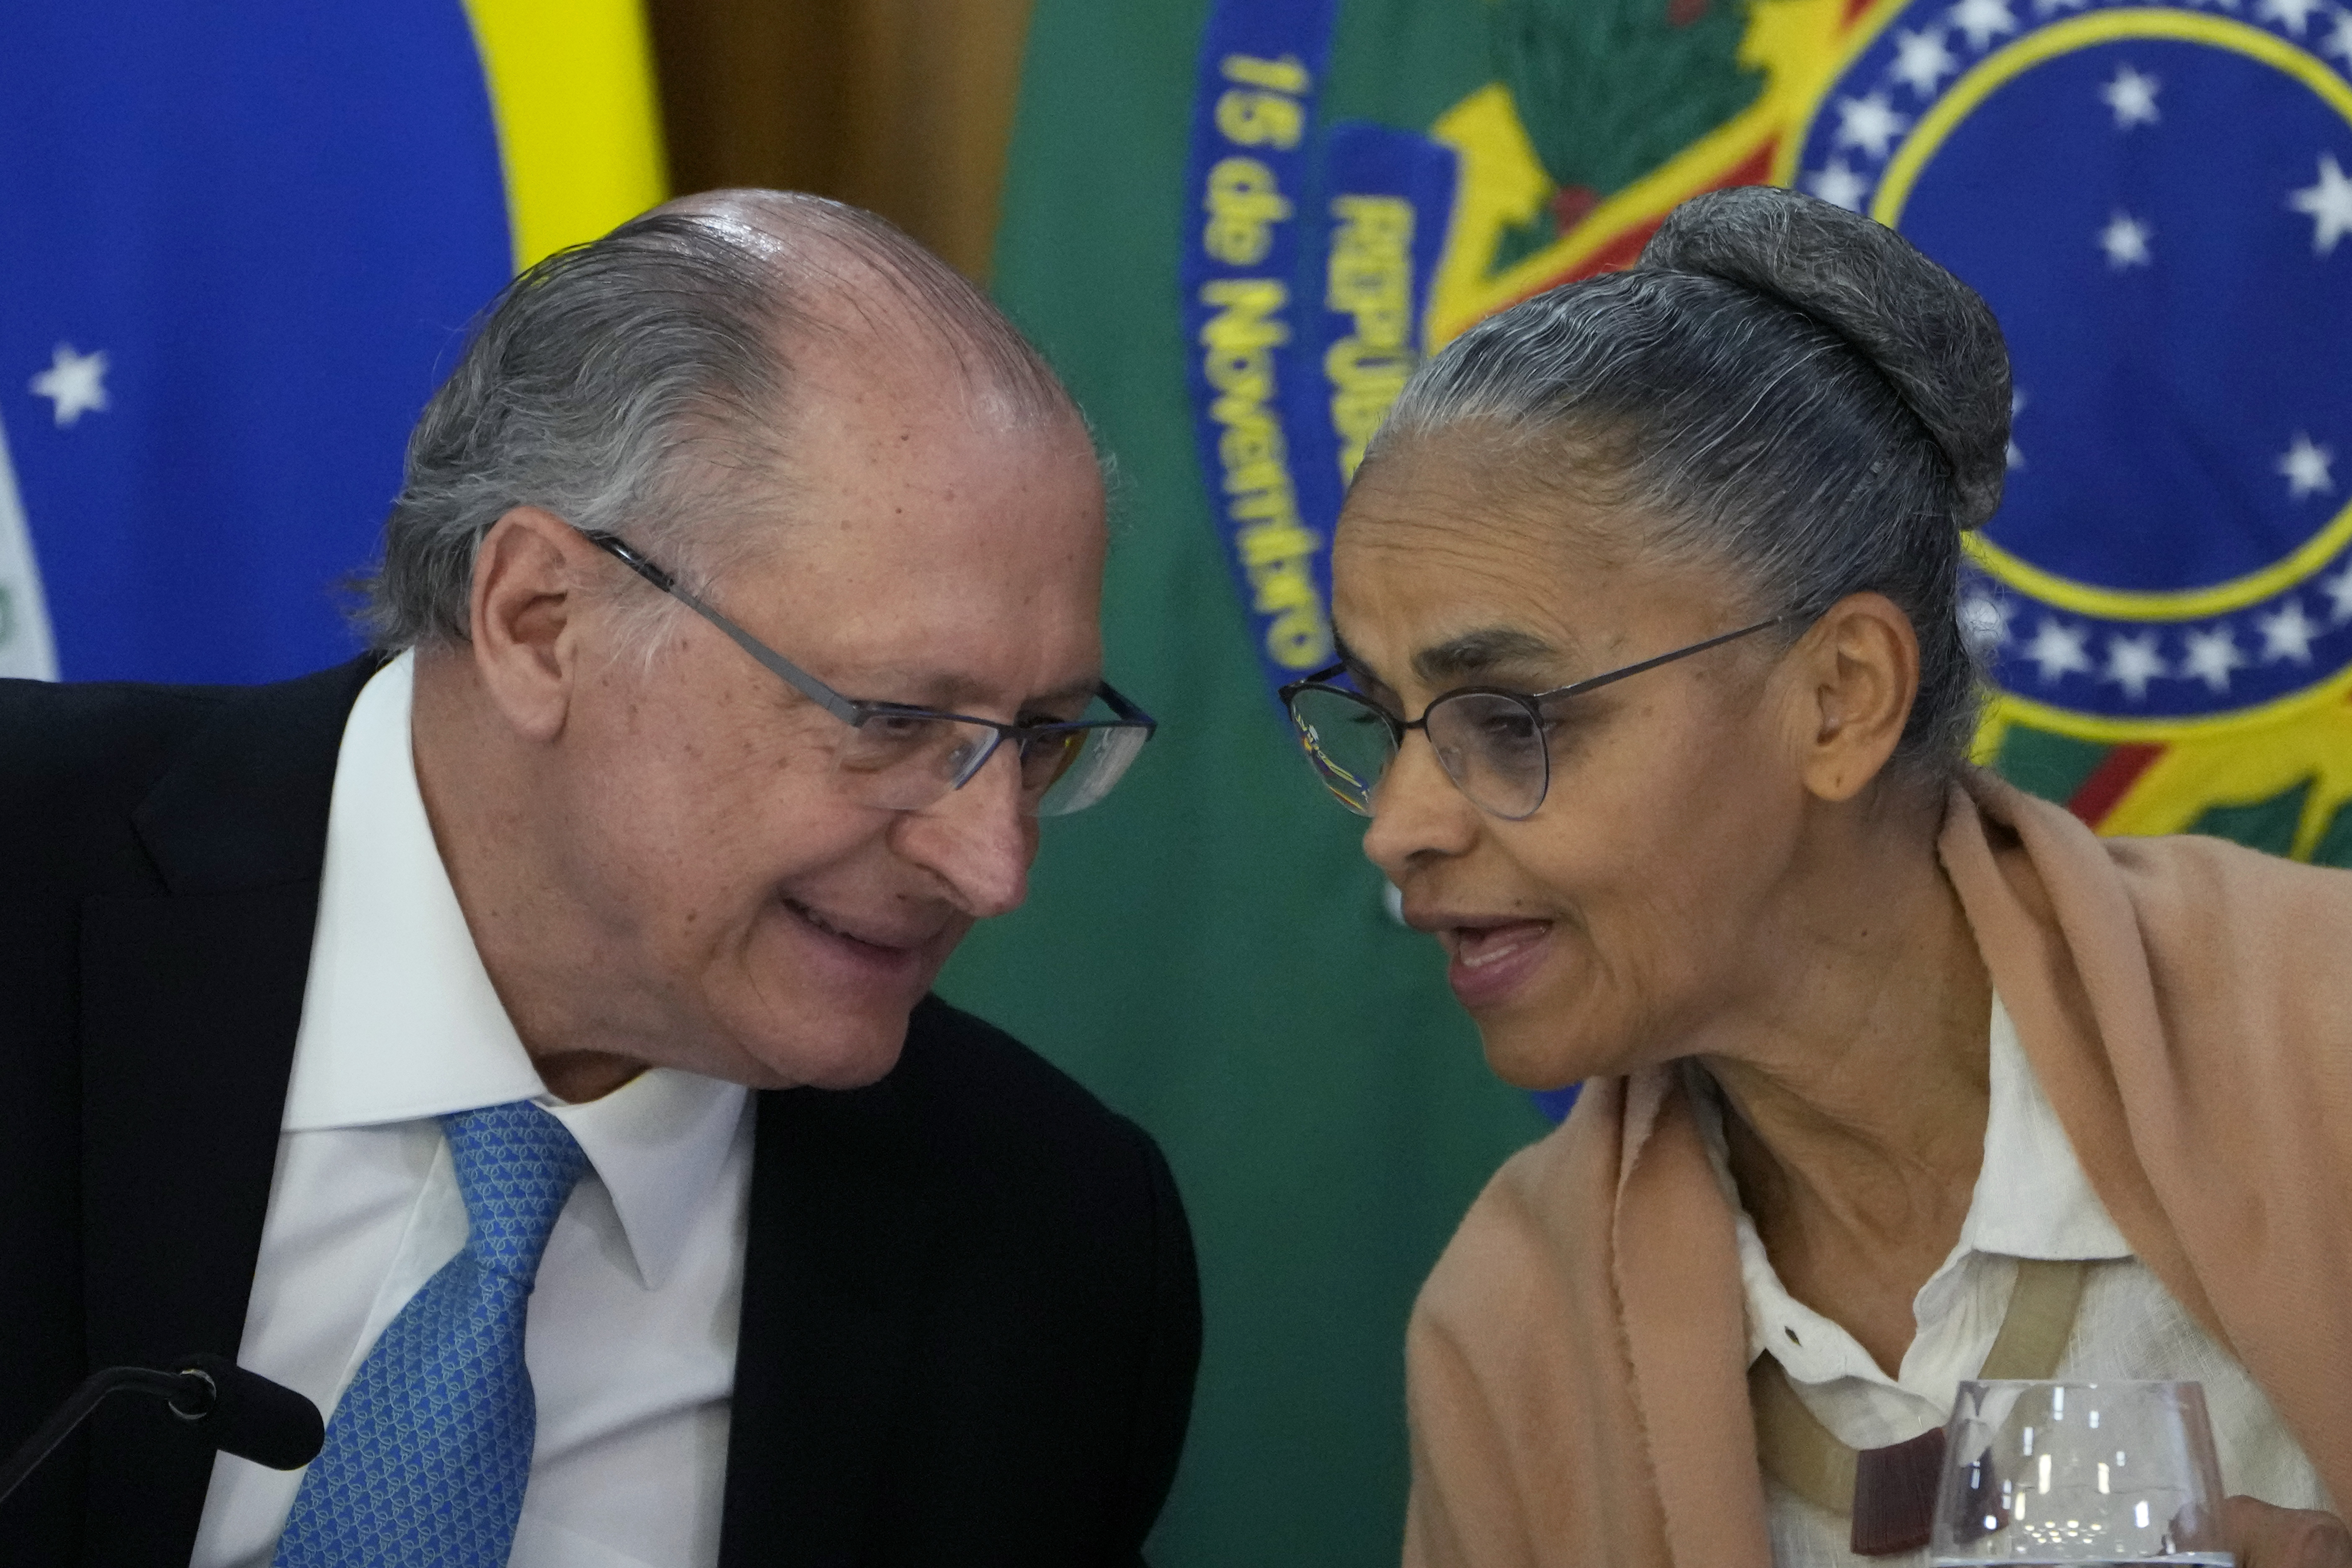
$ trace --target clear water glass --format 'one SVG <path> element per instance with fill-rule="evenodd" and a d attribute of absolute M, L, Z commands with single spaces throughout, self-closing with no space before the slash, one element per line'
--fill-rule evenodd
<path fill-rule="evenodd" d="M 2231 1568 L 2235 1560 L 2223 1545 L 2218 1464 L 2201 1385 L 2194 1382 L 1961 1382 L 1948 1436 L 1928 1552 L 1935 1568 L 1979 1568 L 1991 1564 L 2198 1565 Z"/>

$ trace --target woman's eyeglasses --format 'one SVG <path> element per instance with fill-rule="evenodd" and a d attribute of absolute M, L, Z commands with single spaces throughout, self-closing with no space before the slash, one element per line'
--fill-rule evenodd
<path fill-rule="evenodd" d="M 770 648 L 613 533 L 574 531 L 717 627 L 755 660 L 850 728 L 835 753 L 835 780 L 849 795 L 864 804 L 900 811 L 922 810 L 971 781 L 1004 743 L 1013 744 L 1018 762 L 1021 808 L 1031 816 L 1069 815 L 1097 802 L 1119 780 L 1157 727 L 1154 720 L 1104 682 L 1093 699 L 1108 714 L 1064 721 L 1010 723 L 890 702 L 849 699 Z"/>
<path fill-rule="evenodd" d="M 1373 794 L 1410 731 L 1423 731 L 1446 774 L 1466 797 L 1486 812 L 1507 820 L 1524 820 L 1541 807 L 1550 782 L 1550 710 L 1565 700 L 1799 618 L 1786 614 L 1580 681 L 1533 694 L 1479 685 L 1456 689 L 1432 700 L 1420 719 L 1405 721 L 1354 689 L 1333 683 L 1346 668 L 1338 664 L 1278 690 L 1319 780 L 1340 803 L 1360 815 L 1371 816 Z"/>

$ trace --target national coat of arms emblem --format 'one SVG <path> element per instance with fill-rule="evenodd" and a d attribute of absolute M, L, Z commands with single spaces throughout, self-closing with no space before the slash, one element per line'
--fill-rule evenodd
<path fill-rule="evenodd" d="M 1496 0 L 1486 9 L 1495 70 L 1423 129 L 1316 124 L 1311 105 L 1333 16 L 1327 0 L 1219 5 L 1202 57 L 1202 128 L 1217 124 L 1210 95 L 1235 58 L 1294 62 L 1301 112 L 1290 167 L 1251 190 L 1292 226 L 1267 278 L 1295 293 L 1342 294 L 1346 200 L 1368 191 L 1389 197 L 1387 232 L 1412 234 L 1385 285 L 1412 317 L 1343 410 L 1332 334 L 1301 310 L 1263 363 L 1301 475 L 1292 521 L 1297 581 L 1322 592 L 1319 556 L 1352 454 L 1413 361 L 1486 314 L 1556 284 L 1631 263 L 1666 210 L 1698 191 L 1740 183 L 1790 184 L 1894 226 L 1985 294 L 2010 336 L 2019 393 L 2008 500 L 1973 541 L 1965 614 L 1992 688 L 1979 755 L 2111 832 L 2210 831 L 2305 858 L 2352 865 L 2352 14 L 2324 0 Z M 1200 289 L 1220 281 L 1196 267 L 1185 278 L 1196 331 L 1213 331 Z M 1196 131 L 1195 172 L 1210 202 L 1213 147 Z"/>

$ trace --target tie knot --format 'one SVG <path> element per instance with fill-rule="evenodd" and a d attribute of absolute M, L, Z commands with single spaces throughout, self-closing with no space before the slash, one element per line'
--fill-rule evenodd
<path fill-rule="evenodd" d="M 554 1223 L 589 1162 L 567 1127 L 551 1114 L 530 1101 L 514 1101 L 440 1117 L 472 1229 L 469 1246 L 487 1268 L 532 1279 Z"/>

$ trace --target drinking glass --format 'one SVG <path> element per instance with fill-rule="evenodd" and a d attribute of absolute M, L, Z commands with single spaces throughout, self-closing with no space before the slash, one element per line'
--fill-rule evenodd
<path fill-rule="evenodd" d="M 1949 1425 L 1930 1539 L 1930 1559 L 1937 1568 L 1977 1568 L 1991 1564 L 2103 1564 L 2112 1568 L 2153 1564 L 2234 1565 L 2221 1537 L 2220 1474 L 2201 1385 L 2193 1382 L 2104 1382 L 1963 1381 Z"/>

